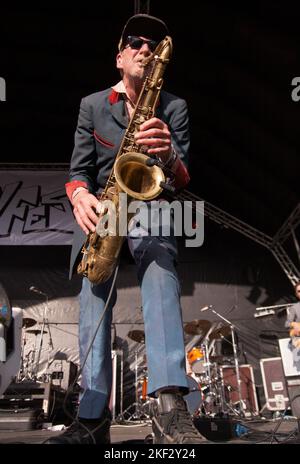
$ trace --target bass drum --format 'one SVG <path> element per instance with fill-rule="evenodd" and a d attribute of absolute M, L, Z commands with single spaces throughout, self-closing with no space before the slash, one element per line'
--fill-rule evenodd
<path fill-rule="evenodd" d="M 184 396 L 185 401 L 186 401 L 189 413 L 193 416 L 193 415 L 197 415 L 201 412 L 201 408 L 203 404 L 202 396 L 202 392 L 200 384 L 191 376 L 187 374 L 187 381 L 189 390 L 188 394 Z"/>

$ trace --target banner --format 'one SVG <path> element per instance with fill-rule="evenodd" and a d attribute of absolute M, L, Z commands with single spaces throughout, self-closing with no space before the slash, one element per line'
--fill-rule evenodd
<path fill-rule="evenodd" d="M 68 173 L 64 171 L 0 171 L 0 245 L 68 245 L 72 243 L 73 226 L 74 222 L 72 208 L 66 195 L 64 186 L 68 179 Z"/>

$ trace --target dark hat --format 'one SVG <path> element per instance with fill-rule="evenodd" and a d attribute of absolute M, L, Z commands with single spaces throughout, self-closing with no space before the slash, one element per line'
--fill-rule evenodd
<path fill-rule="evenodd" d="M 156 17 L 145 14 L 138 14 L 129 18 L 127 22 L 124 27 L 118 46 L 119 50 L 123 49 L 126 38 L 130 35 L 141 36 L 155 40 L 159 41 L 163 40 L 166 35 L 169 35 L 169 31 L 165 23 L 160 19 Z"/>

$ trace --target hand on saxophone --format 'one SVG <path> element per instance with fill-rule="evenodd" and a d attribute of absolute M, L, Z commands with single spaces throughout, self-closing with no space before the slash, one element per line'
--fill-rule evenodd
<path fill-rule="evenodd" d="M 95 227 L 99 219 L 95 211 L 99 208 L 100 202 L 95 196 L 84 189 L 79 192 L 72 201 L 73 208 L 73 212 L 76 220 L 78 224 L 87 235 L 90 232 L 95 232 Z"/>
<path fill-rule="evenodd" d="M 159 119 L 154 117 L 141 124 L 140 129 L 135 135 L 135 140 L 137 144 L 149 147 L 146 153 L 156 155 L 163 163 L 166 162 L 172 150 L 171 145 L 171 135 L 168 127 L 166 123 Z"/>

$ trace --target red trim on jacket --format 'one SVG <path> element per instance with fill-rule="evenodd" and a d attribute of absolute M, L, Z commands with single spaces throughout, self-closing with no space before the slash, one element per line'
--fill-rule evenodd
<path fill-rule="evenodd" d="M 187 169 L 182 161 L 178 158 L 177 158 L 172 169 L 175 175 L 174 187 L 177 189 L 183 188 L 189 183 L 190 179 L 189 173 L 188 173 Z"/>
<path fill-rule="evenodd" d="M 79 187 L 89 188 L 86 182 L 77 180 L 73 180 L 73 181 L 66 183 L 65 186 L 66 192 L 69 199 L 72 203 L 72 196 L 74 191 Z"/>
<path fill-rule="evenodd" d="M 119 98 L 120 94 L 113 89 L 112 90 L 109 96 L 109 100 L 110 104 L 114 104 L 118 102 L 119 100 Z"/>
<path fill-rule="evenodd" d="M 100 143 L 106 146 L 107 147 L 111 148 L 114 147 L 114 144 L 111 142 L 105 139 L 101 136 L 94 130 L 93 134 L 96 140 Z"/>

